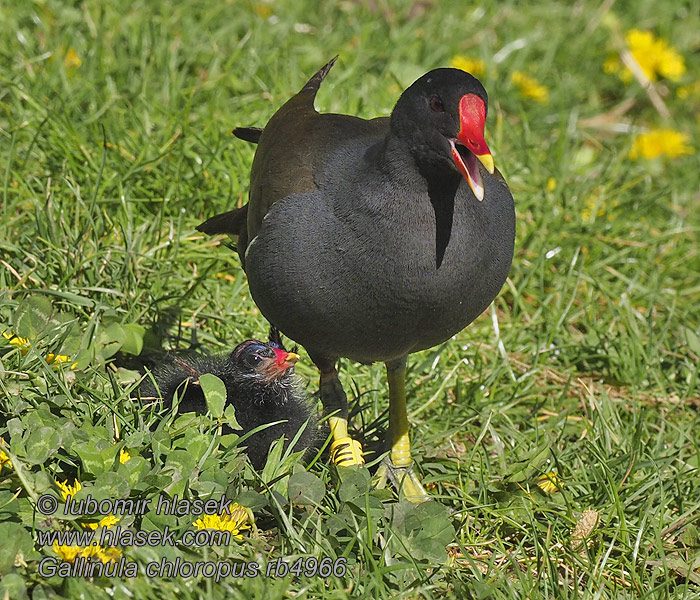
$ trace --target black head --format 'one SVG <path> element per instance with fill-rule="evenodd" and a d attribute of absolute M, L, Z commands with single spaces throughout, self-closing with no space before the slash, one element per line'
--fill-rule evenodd
<path fill-rule="evenodd" d="M 464 176 L 478 200 L 483 200 L 484 188 L 478 165 L 479 160 L 490 174 L 494 172 L 493 159 L 483 136 L 488 104 L 487 93 L 479 80 L 461 69 L 441 68 L 425 74 L 404 91 L 394 108 L 391 117 L 391 133 L 406 145 L 422 173 L 452 174 Z"/>
<path fill-rule="evenodd" d="M 290 376 L 299 357 L 296 353 L 283 350 L 274 343 L 268 343 L 255 340 L 248 340 L 236 346 L 229 358 L 229 364 L 231 369 L 238 378 L 252 382 L 265 383 L 279 382 Z"/>

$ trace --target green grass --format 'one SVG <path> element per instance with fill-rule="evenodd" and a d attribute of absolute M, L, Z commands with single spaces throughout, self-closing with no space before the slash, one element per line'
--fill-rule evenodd
<path fill-rule="evenodd" d="M 265 598 L 700 598 L 700 488 L 699 465 L 700 260 L 697 157 L 631 161 L 627 153 L 639 128 L 662 126 L 686 132 L 696 149 L 700 146 L 700 95 L 678 98 L 677 87 L 700 80 L 700 16 L 693 2 L 617 2 L 607 14 L 592 0 L 570 3 L 364 2 L 67 2 L 35 0 L 0 6 L 0 330 L 32 338 L 28 352 L 0 338 L 0 433 L 14 461 L 0 471 L 0 586 L 10 597 Z M 316 100 L 318 109 L 370 117 L 389 113 L 400 91 L 421 74 L 459 55 L 484 59 L 486 72 L 481 78 L 491 97 L 486 137 L 515 197 L 518 222 L 515 257 L 509 280 L 490 310 L 451 342 L 409 358 L 409 408 L 418 468 L 437 501 L 416 509 L 368 488 L 366 471 L 339 474 L 319 459 L 306 472 L 290 457 L 256 476 L 211 417 L 163 417 L 128 400 L 128 354 L 192 346 L 208 352 L 226 351 L 245 338 L 264 336 L 268 327 L 251 300 L 235 252 L 193 230 L 203 219 L 244 201 L 254 147 L 230 136 L 233 125 L 261 125 L 321 64 L 337 53 L 341 56 Z M 33 509 L 38 496 L 56 491 L 53 481 L 76 478 L 100 498 L 156 497 L 160 490 L 197 497 L 226 493 L 254 509 L 257 529 L 227 548 L 124 548 L 125 556 L 141 565 L 161 559 L 268 561 L 346 557 L 348 571 L 340 577 L 229 578 L 217 584 L 208 578 L 42 579 L 37 562 L 53 551 L 34 546 L 35 527 L 69 528 L 70 521 L 45 520 Z M 671 117 L 662 119 L 640 85 L 603 72 L 602 64 L 630 28 L 653 30 L 685 56 L 687 72 L 679 83 L 663 81 L 658 86 Z M 383 435 L 388 423 L 384 370 L 345 362 L 341 378 L 352 395 L 353 427 L 369 446 Z M 509 76 L 520 69 L 549 87 L 548 104 L 521 97 Z M 132 528 L 189 528 L 192 517 L 155 518 L 123 521 Z M 597 510 L 598 521 L 582 543 L 572 533 L 584 510 Z M 297 370 L 314 393 L 318 378 L 307 356 Z M 559 490 L 547 494 L 536 485 L 540 475 L 556 472 Z M 69 356 L 77 369 L 47 365 L 48 352 Z M 599 118 L 626 100 L 631 103 L 624 115 Z M 128 448 L 133 460 L 119 464 L 119 448 Z"/>

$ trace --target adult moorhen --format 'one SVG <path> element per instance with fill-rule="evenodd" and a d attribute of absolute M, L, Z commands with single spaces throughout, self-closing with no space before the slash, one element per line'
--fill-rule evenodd
<path fill-rule="evenodd" d="M 226 233 L 237 236 L 239 252 L 253 298 L 264 316 L 287 336 L 304 346 L 320 371 L 320 392 L 325 411 L 336 414 L 330 420 L 333 436 L 331 455 L 336 464 L 362 464 L 361 446 L 347 435 L 347 399 L 338 378 L 336 363 L 341 356 L 363 363 L 382 361 L 386 363 L 390 400 L 390 462 L 383 467 L 407 500 L 422 501 L 428 497 L 412 468 L 405 394 L 406 355 L 442 343 L 471 323 L 495 298 L 509 274 L 514 248 L 515 222 L 513 198 L 483 138 L 488 96 L 478 80 L 462 70 L 443 68 L 427 72 L 401 94 L 390 117 L 367 120 L 343 114 L 318 114 L 313 105 L 316 93 L 336 59 L 332 60 L 273 115 L 265 128 L 237 128 L 236 136 L 258 143 L 252 167 L 248 205 L 211 218 L 197 228 L 209 234 Z"/>
<path fill-rule="evenodd" d="M 243 435 L 264 424 L 281 422 L 267 427 L 253 434 L 245 441 L 247 454 L 254 468 L 259 470 L 264 467 L 271 444 L 284 435 L 286 445 L 304 428 L 293 449 L 299 451 L 315 447 L 320 441 L 316 417 L 293 372 L 299 355 L 284 350 L 274 331 L 268 343 L 248 339 L 237 346 L 230 354 L 214 356 L 173 356 L 157 366 L 143 381 L 137 390 L 141 399 L 162 398 L 166 407 L 172 406 L 176 393 L 179 399 L 178 413 L 193 412 L 204 413 L 207 409 L 204 395 L 198 381 L 201 374 L 210 373 L 220 378 L 226 386 L 227 404 L 232 404 L 241 429 L 233 432 Z"/>

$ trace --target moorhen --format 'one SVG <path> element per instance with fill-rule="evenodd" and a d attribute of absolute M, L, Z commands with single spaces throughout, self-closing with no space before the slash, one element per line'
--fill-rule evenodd
<path fill-rule="evenodd" d="M 331 457 L 336 464 L 362 464 L 361 445 L 347 435 L 347 402 L 335 365 L 341 356 L 363 363 L 382 361 L 386 364 L 390 401 L 390 461 L 379 467 L 396 483 L 402 496 L 416 502 L 429 498 L 412 468 L 405 391 L 406 355 L 441 344 L 471 323 L 495 298 L 509 274 L 514 249 L 515 219 L 513 198 L 505 181 L 496 169 L 483 135 L 488 103 L 484 86 L 468 72 L 444 67 L 424 74 L 400 95 L 390 117 L 365 119 L 339 114 L 318 114 L 313 105 L 317 91 L 337 57 L 323 67 L 273 115 L 265 128 L 237 128 L 233 134 L 258 144 L 251 170 L 249 204 L 209 219 L 197 228 L 208 234 L 227 233 L 238 238 L 237 246 L 253 298 L 264 316 L 284 334 L 304 346 L 320 371 L 320 395 L 332 429 Z"/>
<path fill-rule="evenodd" d="M 296 380 L 293 368 L 299 357 L 295 352 L 286 352 L 273 333 L 269 342 L 247 340 L 240 344 L 229 354 L 210 356 L 172 356 L 152 370 L 139 386 L 138 393 L 141 399 L 162 398 L 166 407 L 171 407 L 176 393 L 179 399 L 178 413 L 194 412 L 205 413 L 207 409 L 204 395 L 198 381 L 201 374 L 212 373 L 225 383 L 228 403 L 233 405 L 240 430 L 224 429 L 243 435 L 264 424 L 280 421 L 253 434 L 245 441 L 247 454 L 254 468 L 261 470 L 265 465 L 271 444 L 284 435 L 286 447 L 302 427 L 304 428 L 293 449 L 297 451 L 315 448 L 319 441 L 318 423 L 311 406 Z"/>

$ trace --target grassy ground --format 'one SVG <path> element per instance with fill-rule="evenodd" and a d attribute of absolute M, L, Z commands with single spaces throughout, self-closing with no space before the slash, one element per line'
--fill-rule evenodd
<path fill-rule="evenodd" d="M 497 3 L 367 1 L 88 2 L 28 1 L 0 6 L 0 330 L 29 338 L 31 348 L 0 338 L 0 432 L 13 463 L 0 471 L 0 585 L 10 597 L 172 598 L 348 598 L 700 598 L 699 358 L 700 264 L 697 155 L 631 160 L 633 137 L 645 128 L 664 127 L 688 133 L 690 145 L 700 145 L 700 91 L 686 86 L 700 79 L 699 13 L 695 3 L 671 0 L 660 11 L 656 2 Z M 482 317 L 444 346 L 410 357 L 408 388 L 413 437 L 420 471 L 437 500 L 417 508 L 396 502 L 385 492 L 369 492 L 365 471 L 340 474 L 319 460 L 306 472 L 289 457 L 256 476 L 209 416 L 173 421 L 128 402 L 126 358 L 142 351 L 195 347 L 208 352 L 224 351 L 247 337 L 265 336 L 266 324 L 251 301 L 236 256 L 220 242 L 193 231 L 201 220 L 245 200 L 253 147 L 230 136 L 234 125 L 261 125 L 321 65 L 337 52 L 341 58 L 318 96 L 319 109 L 370 117 L 388 113 L 401 90 L 424 72 L 460 56 L 484 60 L 483 82 L 491 97 L 486 137 L 516 199 L 518 226 L 514 264 L 502 294 Z M 33 509 L 39 495 L 57 492 L 54 482 L 77 479 L 99 498 L 156 497 L 161 490 L 197 498 L 226 493 L 254 510 L 257 526 L 231 547 L 121 548 L 140 567 L 159 559 L 258 561 L 345 558 L 348 570 L 329 576 L 211 578 L 42 578 L 37 563 L 54 552 L 34 545 L 37 527 L 65 529 L 74 523 L 46 519 Z M 602 70 L 632 28 L 652 31 L 685 56 L 687 71 L 679 81 L 662 80 L 655 87 L 669 114 L 636 82 Z M 388 426 L 383 367 L 343 364 L 343 381 L 353 393 L 354 427 L 370 445 Z M 193 518 L 147 515 L 121 521 L 131 528 L 187 530 Z M 547 103 L 526 97 L 511 78 L 520 70 L 549 88 Z M 317 377 L 306 356 L 298 371 L 314 392 Z M 47 363 L 48 352 L 69 358 L 62 366 Z M 127 449 L 132 460 L 119 462 L 119 449 Z"/>

